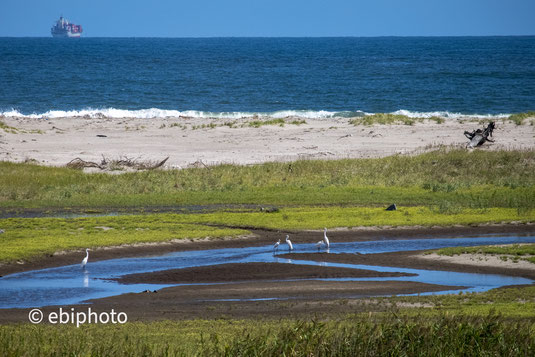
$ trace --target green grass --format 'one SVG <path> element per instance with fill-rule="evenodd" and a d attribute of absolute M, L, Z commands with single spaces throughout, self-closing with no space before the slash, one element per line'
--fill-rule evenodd
<path fill-rule="evenodd" d="M 159 356 L 327 356 L 394 355 L 425 356 L 525 356 L 532 355 L 535 350 L 535 286 L 491 290 L 484 293 L 426 296 L 413 296 L 376 298 L 378 304 L 368 301 L 365 305 L 369 311 L 335 318 L 324 317 L 320 320 L 311 315 L 303 320 L 289 319 L 230 319 L 141 322 L 129 322 L 123 325 L 82 325 L 79 329 L 72 325 L 34 325 L 24 323 L 0 326 L 0 356 L 129 356 L 134 355 Z M 429 304 L 433 307 L 402 307 L 406 304 L 417 303 Z"/>
<path fill-rule="evenodd" d="M 236 121 L 228 121 L 230 122 L 225 122 L 224 121 L 223 126 L 226 126 L 230 128 L 235 128 L 237 126 L 238 122 Z"/>
<path fill-rule="evenodd" d="M 298 120 L 297 118 L 296 120 L 294 120 L 290 122 L 289 123 L 289 124 L 296 125 L 300 125 L 308 123 L 305 121 L 307 120 L 302 119 Z"/>
<path fill-rule="evenodd" d="M 248 127 L 259 128 L 266 125 L 272 125 L 283 126 L 286 124 L 295 125 L 299 125 L 306 124 L 306 120 L 296 120 L 288 121 L 282 118 L 275 119 L 261 120 L 256 120 L 248 121 L 242 124 L 239 124 L 238 121 L 228 121 L 221 124 L 217 124 L 213 122 L 207 124 L 193 125 L 189 127 L 191 130 L 208 129 L 214 129 L 218 127 L 223 127 L 225 126 L 231 128 Z M 188 128 L 187 124 L 173 123 L 168 126 L 171 127 L 179 127 L 184 130 Z M 159 128 L 162 129 L 167 126 L 164 124 Z"/>
<path fill-rule="evenodd" d="M 260 120 L 256 120 L 248 122 L 245 125 L 256 128 L 267 125 L 274 125 L 283 126 L 286 124 L 295 125 L 299 125 L 306 124 L 306 120 L 297 120 L 288 121 L 282 118 L 276 118 L 278 119 Z"/>
<path fill-rule="evenodd" d="M 214 123 L 210 123 L 208 124 L 196 125 L 192 125 L 191 128 L 192 130 L 205 129 L 213 129 L 219 126 L 221 126 Z"/>
<path fill-rule="evenodd" d="M 0 237 L 1 248 L 0 253 L 0 262 L 11 261 L 30 258 L 44 254 L 51 254 L 58 251 L 146 242 L 162 242 L 175 239 L 234 236 L 247 234 L 247 228 L 261 228 L 281 230 L 318 229 L 340 227 L 401 226 L 420 225 L 427 226 L 519 221 L 524 222 L 535 220 L 535 210 L 520 214 L 517 209 L 505 208 L 475 209 L 462 209 L 454 213 L 442 212 L 439 207 L 401 207 L 396 211 L 386 211 L 382 208 L 354 207 L 300 207 L 296 208 L 283 208 L 275 212 L 242 212 L 222 211 L 198 214 L 158 214 L 109 216 L 85 218 L 10 218 L 1 220 L 1 228 L 6 231 Z M 237 229 L 213 227 L 213 225 L 244 228 Z"/>
<path fill-rule="evenodd" d="M 168 124 L 170 128 L 177 127 L 183 130 L 187 129 L 187 125 L 175 122 L 175 123 Z"/>
<path fill-rule="evenodd" d="M 419 187 L 391 187 L 371 186 L 343 187 L 331 186 L 318 188 L 308 187 L 247 187 L 224 190 L 208 190 L 183 191 L 170 189 L 169 193 L 152 192 L 153 188 L 146 188 L 146 193 L 130 192 L 138 188 L 124 186 L 125 193 L 120 193 L 120 188 L 112 184 L 105 184 L 96 189 L 94 194 L 90 194 L 85 187 L 78 191 L 73 188 L 83 186 L 75 183 L 73 186 L 62 188 L 54 187 L 44 192 L 40 191 L 35 196 L 32 188 L 26 187 L 19 189 L 10 186 L 6 191 L 11 191 L 9 196 L 10 200 L 0 201 L 0 207 L 5 209 L 26 208 L 40 208 L 61 209 L 65 208 L 82 209 L 88 208 L 103 209 L 130 208 L 135 209 L 139 207 L 145 208 L 156 207 L 162 208 L 174 206 L 232 204 L 254 204 L 286 206 L 315 205 L 340 205 L 383 206 L 395 203 L 401 206 L 424 205 L 438 205 L 445 211 L 455 211 L 461 208 L 485 208 L 494 207 L 515 208 L 521 212 L 533 209 L 535 202 L 535 192 L 533 188 L 514 188 L 487 186 L 476 186 L 452 192 L 435 192 Z M 142 192 L 146 184 L 140 184 L 139 188 Z M 107 194 L 105 187 L 110 187 Z"/>
<path fill-rule="evenodd" d="M 533 323 L 528 320 L 512 322 L 491 314 L 483 318 L 454 316 L 443 316 L 435 318 L 407 318 L 392 314 L 388 317 L 372 320 L 362 317 L 348 317 L 344 319 L 325 321 L 299 321 L 293 320 L 271 321 L 245 320 L 200 320 L 173 322 L 131 323 L 117 326 L 109 325 L 85 325 L 81 327 L 20 324 L 16 325 L 0 326 L 0 354 L 4 356 L 133 356 L 354 356 L 487 356 L 531 356 L 535 350 L 535 331 Z"/>
<path fill-rule="evenodd" d="M 261 120 L 256 120 L 249 122 L 248 121 L 248 126 L 251 127 L 258 128 L 265 125 L 275 125 L 284 126 L 285 122 L 286 123 L 284 119 L 280 118 L 279 119 Z"/>
<path fill-rule="evenodd" d="M 398 124 L 407 125 L 413 125 L 416 123 L 421 123 L 425 121 L 433 121 L 439 124 L 445 123 L 445 119 L 441 117 L 435 116 L 429 118 L 419 117 L 415 117 L 415 118 L 400 114 L 382 113 L 376 113 L 376 114 L 361 116 L 363 117 L 352 118 L 348 123 L 355 125 L 375 125 L 373 124 L 388 125 Z M 530 112 L 516 113 L 511 115 L 503 120 L 511 121 L 518 125 L 523 125 L 525 119 L 535 117 L 535 111 L 528 111 Z M 480 123 L 487 123 L 488 119 L 480 120 Z"/>
<path fill-rule="evenodd" d="M 535 111 L 528 111 L 530 112 L 519 113 L 513 114 L 508 117 L 508 120 L 513 122 L 517 124 L 518 125 L 522 125 L 525 119 L 535 117 Z"/>
<path fill-rule="evenodd" d="M 18 128 L 7 125 L 6 123 L 1 120 L 0 121 L 0 129 L 8 133 L 14 134 L 23 133 L 39 134 L 43 134 L 43 131 L 41 130 L 30 130 L 30 131 L 18 129 Z"/>
<path fill-rule="evenodd" d="M 117 207 L 234 204 L 311 205 L 325 204 L 358 205 L 383 205 L 395 202 L 399 205 L 435 205 L 479 208 L 502 207 L 530 209 L 535 207 L 535 151 L 489 151 L 441 150 L 415 156 L 393 156 L 376 159 L 306 160 L 289 163 L 267 163 L 253 166 L 221 165 L 208 168 L 127 173 L 119 175 L 87 174 L 77 170 L 15 163 L 0 162 L 0 208 L 72 207 L 96 208 L 103 207 Z"/>
<path fill-rule="evenodd" d="M 0 243 L 3 247 L 0 251 L 0 262 L 8 262 L 21 259 L 26 259 L 45 254 L 51 254 L 60 251 L 128 244 L 161 242 L 181 239 L 233 237 L 250 233 L 244 230 L 214 227 L 181 222 L 180 215 L 155 215 L 119 216 L 65 219 L 61 218 L 13 218 L 1 220 L 1 226 L 5 231 L 0 237 Z"/>
<path fill-rule="evenodd" d="M 506 222 L 515 221 L 526 222 L 535 220 L 535 209 L 524 214 L 519 214 L 517 209 L 503 208 L 477 209 L 463 209 L 455 213 L 441 212 L 439 207 L 401 207 L 396 211 L 386 211 L 382 208 L 358 207 L 298 207 L 296 208 L 283 208 L 274 213 L 252 212 L 219 212 L 196 215 L 181 215 L 177 219 L 195 223 L 207 223 L 227 225 L 241 227 L 249 227 L 285 230 L 316 229 L 342 227 L 401 226 L 421 225 L 426 226 L 440 225 L 445 226 L 459 224 L 470 225 L 489 222 Z"/>
<path fill-rule="evenodd" d="M 443 248 L 435 251 L 437 254 L 442 255 L 450 256 L 462 254 L 485 254 L 502 256 L 506 260 L 510 259 L 516 261 L 520 259 L 535 263 L 535 244 L 525 244 L 521 245 L 517 244 L 505 246 L 487 246 L 465 247 L 459 247 Z"/>
<path fill-rule="evenodd" d="M 246 325 L 251 331 L 259 331 L 259 326 L 248 321 L 232 321 L 216 320 L 212 321 L 200 320 L 174 322 L 168 321 L 148 323 L 128 323 L 124 325 L 85 325 L 78 328 L 66 325 L 55 326 L 22 324 L 7 326 L 0 326 L 0 355 L 5 356 L 141 356 L 156 356 L 193 355 L 201 352 L 204 345 L 213 343 L 216 336 L 223 343 L 240 334 Z"/>
<path fill-rule="evenodd" d="M 435 116 L 428 118 L 418 117 L 414 118 L 399 114 L 383 113 L 375 113 L 377 114 L 367 115 L 351 119 L 348 123 L 355 125 L 372 125 L 376 124 L 387 125 L 398 124 L 409 125 L 413 125 L 418 122 L 431 121 L 441 124 L 445 122 L 445 119 L 440 117 Z"/>
<path fill-rule="evenodd" d="M 1 129 L 6 132 L 14 134 L 18 133 L 20 131 L 16 128 L 8 125 L 6 123 L 1 120 L 0 121 L 0 129 Z"/>
<path fill-rule="evenodd" d="M 37 208 L 43 210 L 122 211 L 194 205 L 216 208 L 228 204 L 274 205 L 280 208 L 277 212 L 269 213 L 251 210 L 243 212 L 221 211 L 199 214 L 169 215 L 141 215 L 138 223 L 135 216 L 90 218 L 83 220 L 0 220 L 0 228 L 7 230 L 0 237 L 4 248 L 0 260 L 13 260 L 56 251 L 102 245 L 113 245 L 137 242 L 164 241 L 177 238 L 234 235 L 239 232 L 202 226 L 206 224 L 286 230 L 366 226 L 395 226 L 473 224 L 492 222 L 535 222 L 535 151 L 502 151 L 492 152 L 444 149 L 416 156 L 394 156 L 377 159 L 353 159 L 326 161 L 299 161 L 288 163 L 271 163 L 249 166 L 223 165 L 207 168 L 129 173 L 119 175 L 87 174 L 74 169 L 47 167 L 26 163 L 0 162 L 0 207 L 9 210 Z M 384 207 L 395 202 L 400 210 L 386 213 Z M 28 227 L 45 226 L 41 238 Z M 95 226 L 114 227 L 108 231 L 97 230 Z"/>
<path fill-rule="evenodd" d="M 523 287 L 509 287 L 490 290 L 483 293 L 461 293 L 457 294 L 406 296 L 377 298 L 378 306 L 389 306 L 399 313 L 408 316 L 423 316 L 436 317 L 442 315 L 447 315 L 451 316 L 460 315 L 465 316 L 484 317 L 490 314 L 498 313 L 508 319 L 535 319 L 535 286 L 525 286 Z M 404 307 L 408 304 L 416 307 Z"/>
<path fill-rule="evenodd" d="M 298 322 L 288 327 L 281 327 L 275 330 L 257 335 L 249 334 L 238 336 L 229 343 L 213 349 L 215 355 L 236 356 L 241 355 L 280 356 L 323 356 L 327 355 L 338 356 L 410 356 L 414 355 L 429 356 L 446 355 L 450 356 L 519 355 L 532 352 L 535 346 L 533 326 L 528 323 L 518 324 L 506 323 L 497 318 L 473 319 L 462 317 L 444 317 L 427 321 L 420 319 L 414 321 L 394 317 L 385 321 L 372 322 L 361 319 L 349 320 L 338 322 Z"/>
<path fill-rule="evenodd" d="M 203 226 L 207 224 L 287 230 L 367 226 L 395 226 L 473 224 L 492 222 L 535 222 L 535 151 L 502 151 L 492 152 L 444 149 L 416 156 L 394 156 L 378 159 L 353 159 L 326 161 L 298 161 L 290 163 L 271 163 L 249 166 L 223 165 L 207 168 L 129 173 L 120 175 L 88 174 L 73 169 L 46 167 L 28 163 L 0 163 L 0 207 L 6 210 L 37 208 L 43 210 L 122 211 L 194 205 L 216 208 L 226 204 L 274 205 L 280 208 L 277 212 L 269 213 L 251 210 L 243 212 L 221 211 L 199 214 L 159 215 L 89 218 L 82 220 L 0 220 L 0 228 L 7 231 L 0 236 L 3 247 L 0 260 L 20 259 L 40 254 L 50 254 L 56 251 L 103 245 L 159 241 L 188 237 L 200 237 L 242 234 L 235 231 Z M 400 210 L 386 213 L 384 207 L 395 202 Z M 107 231 L 95 229 L 95 225 L 115 228 Z M 37 234 L 31 230 L 42 224 L 45 228 Z"/>

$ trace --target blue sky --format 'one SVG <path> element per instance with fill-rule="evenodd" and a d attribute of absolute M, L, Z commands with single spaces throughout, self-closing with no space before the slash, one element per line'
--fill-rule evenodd
<path fill-rule="evenodd" d="M 0 0 L 0 36 L 50 36 L 50 28 L 55 20 L 62 14 L 72 22 L 83 25 L 85 37 L 193 37 L 266 36 L 312 37 L 321 36 L 428 36 L 535 35 L 535 0 L 187 0 L 131 0 L 127 1 L 105 0 Z"/>

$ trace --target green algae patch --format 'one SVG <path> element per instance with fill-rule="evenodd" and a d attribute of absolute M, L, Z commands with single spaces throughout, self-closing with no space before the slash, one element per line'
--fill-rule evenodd
<path fill-rule="evenodd" d="M 158 243 L 184 239 L 236 237 L 250 233 L 241 229 L 224 228 L 188 223 L 183 223 L 175 219 L 179 215 L 128 215 L 126 216 L 99 217 L 67 219 L 59 218 L 12 218 L 2 220 L 2 228 L 5 232 L 0 235 L 0 243 L 3 247 L 0 251 L 0 262 L 7 262 L 62 251 L 140 243 Z"/>
<path fill-rule="evenodd" d="M 507 208 L 495 208 L 481 209 L 459 208 L 453 212 L 436 207 L 417 206 L 413 207 L 398 207 L 397 211 L 387 211 L 382 207 L 307 207 L 283 208 L 275 212 L 220 212 L 197 215 L 183 215 L 181 219 L 198 223 L 205 223 L 220 224 L 238 227 L 247 227 L 294 230 L 303 229 L 314 229 L 346 227 L 364 227 L 387 226 L 393 227 L 406 226 L 433 226 L 474 225 L 488 223 L 530 222 L 535 221 L 535 209 L 520 213 L 517 209 Z"/>
<path fill-rule="evenodd" d="M 391 227 L 408 226 L 437 226 L 470 225 L 488 223 L 535 222 L 535 210 L 521 211 L 510 208 L 498 208 L 478 209 L 460 208 L 453 212 L 443 210 L 439 207 L 415 206 L 417 207 L 400 207 L 395 211 L 386 211 L 381 207 L 303 207 L 283 208 L 273 211 L 241 212 L 225 211 L 191 214 L 175 214 L 167 213 L 77 218 L 10 218 L 0 221 L 5 232 L 0 235 L 1 250 L 0 261 L 11 261 L 59 251 L 96 247 L 113 246 L 127 244 L 164 242 L 181 239 L 236 237 L 248 234 L 251 228 L 286 230 L 317 230 L 322 228 L 387 226 Z"/>

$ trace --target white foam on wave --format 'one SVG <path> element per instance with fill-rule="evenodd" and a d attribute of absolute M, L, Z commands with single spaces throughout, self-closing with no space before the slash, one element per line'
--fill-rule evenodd
<path fill-rule="evenodd" d="M 155 108 L 136 110 L 127 110 L 112 108 L 108 108 L 104 109 L 89 109 L 65 111 L 59 110 L 52 110 L 38 114 L 35 113 L 31 114 L 23 114 L 16 110 L 0 113 L 6 117 L 35 118 L 50 118 L 73 117 L 100 118 L 150 118 L 177 117 L 183 115 L 182 112 L 174 110 L 166 110 Z"/>
<path fill-rule="evenodd" d="M 422 112 L 414 112 L 402 109 L 391 113 L 397 115 L 403 115 L 412 118 L 427 118 L 436 117 L 456 119 L 469 117 L 472 118 L 479 118 L 483 119 L 490 118 L 505 118 L 511 115 L 509 114 L 472 114 L 454 113 L 446 111 Z"/>
<path fill-rule="evenodd" d="M 38 118 L 84 117 L 88 118 L 156 118 L 179 117 L 206 118 L 236 119 L 254 117 L 261 117 L 280 118 L 291 117 L 314 118 L 331 118 L 337 116 L 338 112 L 321 110 L 321 111 L 290 110 L 271 112 L 213 112 L 189 110 L 183 111 L 154 108 L 137 110 L 128 110 L 112 108 L 104 109 L 90 109 L 63 111 L 59 110 L 52 110 L 42 113 L 24 114 L 14 109 L 0 113 L 3 117 Z"/>
<path fill-rule="evenodd" d="M 103 109 L 90 109 L 63 111 L 61 110 L 52 110 L 39 114 L 23 114 L 14 109 L 0 113 L 0 116 L 7 117 L 32 118 L 54 118 L 71 117 L 94 118 L 141 118 L 145 119 L 158 118 L 183 117 L 200 118 L 231 119 L 235 119 L 257 117 L 272 118 L 276 119 L 290 117 L 318 119 L 325 119 L 339 117 L 345 118 L 359 116 L 372 115 L 375 113 L 368 113 L 360 111 L 333 111 L 321 110 L 317 111 L 309 110 L 287 110 L 271 112 L 213 112 L 189 110 L 183 111 L 154 108 L 135 110 L 130 110 L 111 108 Z M 474 118 L 506 118 L 510 114 L 473 114 L 453 113 L 446 111 L 422 112 L 415 112 L 402 109 L 391 113 L 391 114 L 402 115 L 413 118 L 430 118 L 435 116 L 446 118 L 456 119 L 469 117 Z"/>

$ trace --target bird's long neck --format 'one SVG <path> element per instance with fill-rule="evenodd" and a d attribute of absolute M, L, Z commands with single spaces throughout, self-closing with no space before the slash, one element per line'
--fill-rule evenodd
<path fill-rule="evenodd" d="M 89 252 L 90 251 L 86 250 L 86 258 L 88 258 Z"/>

